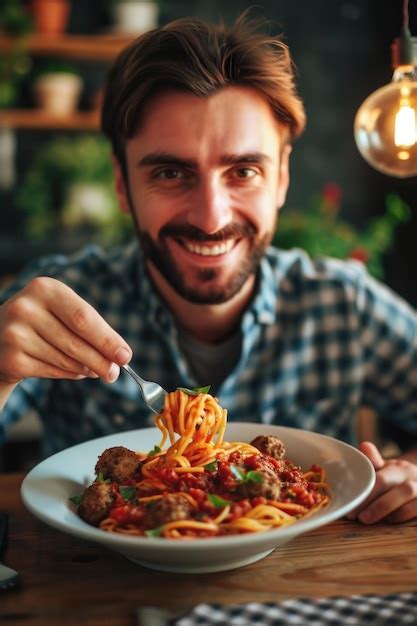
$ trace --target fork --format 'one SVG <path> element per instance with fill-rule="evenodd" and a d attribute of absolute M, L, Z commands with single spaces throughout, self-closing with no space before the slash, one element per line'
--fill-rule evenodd
<path fill-rule="evenodd" d="M 158 383 L 148 381 L 142 378 L 127 364 L 121 366 L 133 379 L 138 385 L 145 402 L 151 410 L 153 412 L 157 414 L 162 411 L 164 404 L 165 397 L 167 393 Z"/>
<path fill-rule="evenodd" d="M 5 590 L 19 587 L 21 582 L 19 574 L 15 570 L 4 565 L 0 561 L 0 590 Z M 0 555 L 6 547 L 7 540 L 8 522 L 8 515 L 5 513 L 0 513 Z"/>

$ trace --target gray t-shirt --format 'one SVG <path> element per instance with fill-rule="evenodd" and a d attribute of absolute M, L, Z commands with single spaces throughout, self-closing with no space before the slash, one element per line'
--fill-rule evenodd
<path fill-rule="evenodd" d="M 242 335 L 240 329 L 224 341 L 214 344 L 205 343 L 198 340 L 181 330 L 178 330 L 178 344 L 180 349 L 187 361 L 193 374 L 198 382 L 198 386 L 205 386 L 210 385 L 210 393 L 216 393 L 219 387 L 238 362 L 240 357 L 242 340 Z"/>

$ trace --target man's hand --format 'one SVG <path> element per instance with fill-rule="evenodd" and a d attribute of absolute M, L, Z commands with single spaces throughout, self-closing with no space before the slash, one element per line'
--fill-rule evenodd
<path fill-rule="evenodd" d="M 113 330 L 94 308 L 63 283 L 53 278 L 40 277 L 34 279 L 23 289 L 0 307 L 0 385 L 5 389 L 13 386 L 21 380 L 28 377 L 80 379 L 88 377 L 100 377 L 108 383 L 116 380 L 120 372 L 119 366 L 128 362 L 132 355 L 131 349 L 121 336 Z"/>
<path fill-rule="evenodd" d="M 417 465 L 407 460 L 399 459 L 384 460 L 376 446 L 369 442 L 362 442 L 358 447 L 370 460 L 376 471 L 376 480 L 373 490 L 363 503 L 356 509 L 346 516 L 350 519 L 356 519 L 367 524 L 383 521 L 393 523 L 405 522 L 417 517 Z"/>

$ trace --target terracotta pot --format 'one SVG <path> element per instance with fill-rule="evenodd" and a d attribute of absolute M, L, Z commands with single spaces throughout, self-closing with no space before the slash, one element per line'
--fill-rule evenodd
<path fill-rule="evenodd" d="M 31 7 L 35 28 L 37 32 L 47 36 L 55 36 L 61 34 L 66 30 L 68 22 L 70 10 L 70 4 L 69 0 L 32 0 Z"/>

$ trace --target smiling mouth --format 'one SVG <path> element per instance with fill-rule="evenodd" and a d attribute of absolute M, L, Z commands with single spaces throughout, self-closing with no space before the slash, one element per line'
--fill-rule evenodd
<path fill-rule="evenodd" d="M 181 239 L 177 240 L 183 247 L 191 253 L 207 257 L 215 257 L 226 254 L 236 245 L 237 241 L 236 239 L 229 239 L 225 241 L 221 242 L 217 242 L 210 245 L 193 242 L 186 240 Z"/>

